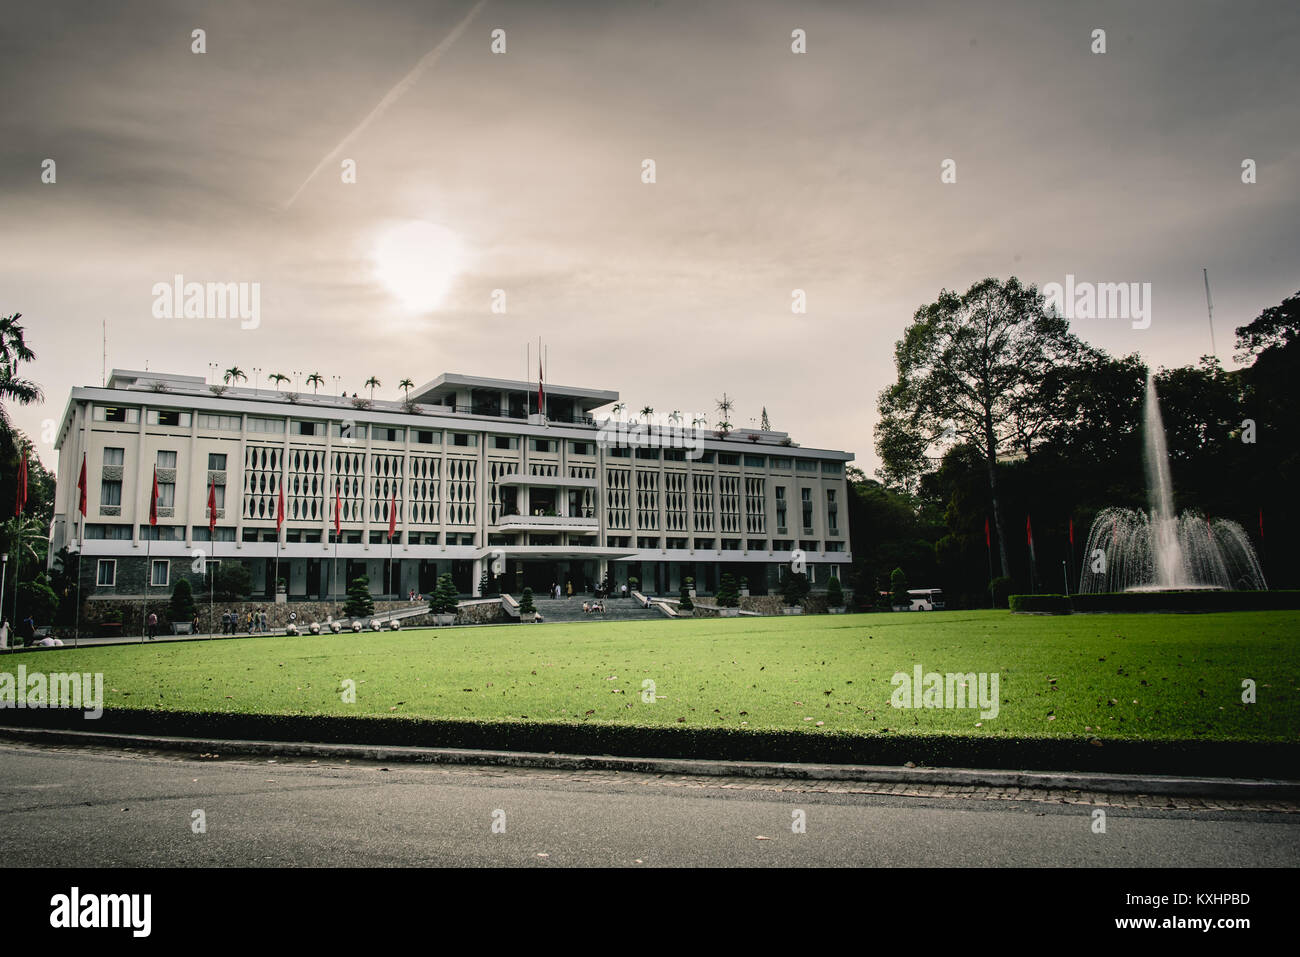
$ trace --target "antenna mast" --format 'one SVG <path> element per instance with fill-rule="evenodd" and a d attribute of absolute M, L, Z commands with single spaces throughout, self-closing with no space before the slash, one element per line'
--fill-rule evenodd
<path fill-rule="evenodd" d="M 1217 359 L 1217 349 L 1215 342 L 1213 323 L 1213 310 L 1209 284 L 1208 281 L 1208 269 L 1203 267 L 1203 272 L 1207 305 L 1208 317 L 1212 349 L 1212 353 Z"/>

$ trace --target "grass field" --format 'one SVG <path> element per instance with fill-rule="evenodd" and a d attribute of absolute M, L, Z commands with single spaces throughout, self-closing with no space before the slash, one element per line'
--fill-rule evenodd
<path fill-rule="evenodd" d="M 107 709 L 156 709 L 290 715 L 331 715 L 747 729 L 803 729 L 809 733 L 982 735 L 987 736 L 1178 739 L 1297 742 L 1300 735 L 1300 612 L 1162 615 L 1013 616 L 1003 611 L 482 627 L 320 637 L 280 637 L 59 650 L 0 660 L 0 670 L 103 671 Z M 997 672 L 1000 677 L 1000 714 L 984 720 L 975 710 L 892 708 L 893 675 L 920 663 L 926 672 Z M 1256 681 L 1258 703 L 1242 704 L 1242 680 Z M 356 682 L 356 703 L 341 700 L 346 679 Z M 645 680 L 654 681 L 654 704 L 641 699 Z"/>

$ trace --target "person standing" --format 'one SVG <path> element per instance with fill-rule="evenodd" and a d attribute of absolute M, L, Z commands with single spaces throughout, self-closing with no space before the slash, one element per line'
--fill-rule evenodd
<path fill-rule="evenodd" d="M 156 633 L 156 629 L 158 621 L 156 612 L 150 612 L 147 619 L 148 627 L 148 640 L 154 640 Z"/>
<path fill-rule="evenodd" d="M 566 595 L 568 599 L 571 599 L 573 594 L 573 588 L 572 581 L 568 580 L 566 583 Z"/>

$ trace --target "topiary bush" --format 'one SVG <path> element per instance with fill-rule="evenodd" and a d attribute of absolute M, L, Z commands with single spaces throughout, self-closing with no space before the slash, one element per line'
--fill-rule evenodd
<path fill-rule="evenodd" d="M 1012 585 L 1012 579 L 1008 577 L 998 577 L 991 580 L 988 585 L 994 608 L 1008 608 L 1008 600 Z"/>
<path fill-rule="evenodd" d="M 791 606 L 802 605 L 809 594 L 810 588 L 806 574 L 801 572 L 786 575 L 782 583 L 782 597 L 785 604 Z"/>
<path fill-rule="evenodd" d="M 901 568 L 895 568 L 891 574 L 890 579 L 892 605 L 897 606 L 910 606 L 910 598 L 908 594 L 908 582 L 905 574 Z"/>
<path fill-rule="evenodd" d="M 841 584 L 837 576 L 832 575 L 829 580 L 827 586 L 827 602 L 829 607 L 839 607 L 844 605 L 844 596 Z"/>
<path fill-rule="evenodd" d="M 530 587 L 525 587 L 522 593 L 519 603 L 519 608 L 521 615 L 526 615 L 535 614 L 536 608 L 533 599 L 533 593 Z"/>
<path fill-rule="evenodd" d="M 721 578 L 720 584 L 715 597 L 718 605 L 722 607 L 737 607 L 739 603 L 739 592 L 734 577 L 729 573 L 724 573 Z"/>
<path fill-rule="evenodd" d="M 196 610 L 191 586 L 187 578 L 179 577 L 174 585 L 169 607 L 169 618 L 172 623 L 192 623 Z"/>
<path fill-rule="evenodd" d="M 451 574 L 445 573 L 438 577 L 434 593 L 431 597 L 429 606 L 431 613 L 443 615 L 454 615 L 458 607 L 458 593 Z"/>
<path fill-rule="evenodd" d="M 693 579 L 689 578 L 682 579 L 679 594 L 679 609 L 683 611 L 694 610 L 694 605 L 690 593 L 693 583 Z"/>
<path fill-rule="evenodd" d="M 348 597 L 344 607 L 344 615 L 354 618 L 365 618 L 371 616 L 374 610 L 374 602 L 368 590 L 368 576 L 359 576 L 349 584 L 347 593 Z"/>

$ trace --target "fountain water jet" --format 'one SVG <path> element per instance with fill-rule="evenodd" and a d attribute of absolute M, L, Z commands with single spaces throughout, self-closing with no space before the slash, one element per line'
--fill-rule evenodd
<path fill-rule="evenodd" d="M 1244 530 L 1238 523 L 1224 519 L 1209 520 L 1193 510 L 1176 515 L 1166 437 L 1153 375 L 1148 374 L 1144 412 L 1144 465 L 1147 483 L 1149 512 L 1109 507 L 1098 514 L 1091 528 L 1078 591 L 1085 594 L 1124 591 L 1227 589 L 1263 590 L 1267 587 L 1259 560 Z"/>

